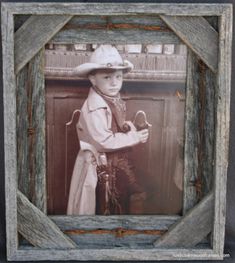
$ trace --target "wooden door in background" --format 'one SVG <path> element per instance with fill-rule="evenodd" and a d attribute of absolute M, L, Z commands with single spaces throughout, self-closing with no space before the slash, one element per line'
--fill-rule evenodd
<path fill-rule="evenodd" d="M 68 199 L 69 190 L 71 177 L 76 157 L 79 150 L 79 141 L 76 133 L 75 126 L 79 116 L 79 112 L 77 112 L 81 107 L 87 95 L 88 91 L 87 87 L 84 89 L 76 87 L 69 82 L 59 81 L 46 81 L 46 116 L 47 150 L 47 200 L 48 214 L 66 214 L 66 210 Z"/>
<path fill-rule="evenodd" d="M 147 193 L 147 197 L 142 208 L 141 214 L 180 214 L 182 207 L 182 188 L 183 166 L 183 148 L 184 126 L 184 84 L 147 82 L 129 82 L 124 84 L 122 91 L 122 97 L 127 101 L 127 119 L 132 120 L 135 113 L 139 110 L 145 110 L 148 120 L 152 125 L 148 142 L 133 147 L 132 156 L 138 181 L 142 184 Z M 79 141 L 76 134 L 75 126 L 79 116 L 79 112 L 75 112 L 81 108 L 81 107 L 88 94 L 89 87 L 89 83 L 85 81 L 81 82 L 69 81 L 53 81 L 51 80 L 46 82 L 47 141 L 47 182 L 48 204 L 48 214 L 65 214 L 67 205 L 70 182 L 71 177 L 76 156 L 79 150 Z"/>

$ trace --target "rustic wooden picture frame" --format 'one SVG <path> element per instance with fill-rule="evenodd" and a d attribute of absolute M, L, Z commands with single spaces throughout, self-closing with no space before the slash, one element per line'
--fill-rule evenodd
<path fill-rule="evenodd" d="M 4 104 L 6 207 L 7 253 L 9 260 L 182 260 L 223 259 L 225 216 L 226 177 L 228 157 L 228 147 L 232 28 L 232 4 L 172 4 L 88 3 L 2 3 L 3 74 L 4 86 Z M 188 48 L 184 158 L 184 210 L 182 216 L 76 216 L 46 216 L 45 110 L 43 60 L 44 45 L 53 39 L 69 42 L 78 41 L 85 43 L 95 41 L 99 43 L 118 41 L 122 43 L 178 43 L 183 42 Z M 94 34 L 94 29 L 79 30 L 70 26 L 64 27 L 74 17 L 80 22 L 86 15 L 93 24 L 96 17 L 103 17 L 107 19 L 105 28 L 100 28 L 99 34 Z M 77 237 L 75 241 L 71 239 L 71 233 Z M 115 22 L 115 18 L 119 18 L 119 22 Z"/>

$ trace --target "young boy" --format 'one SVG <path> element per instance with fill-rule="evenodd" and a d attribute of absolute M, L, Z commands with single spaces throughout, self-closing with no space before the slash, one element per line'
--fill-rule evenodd
<path fill-rule="evenodd" d="M 125 120 L 126 109 L 125 102 L 121 99 L 119 91 L 121 90 L 123 79 L 123 74 L 128 72 L 133 69 L 133 65 L 127 60 L 123 61 L 116 48 L 110 45 L 101 45 L 93 52 L 89 63 L 82 64 L 75 69 L 75 73 L 79 76 L 84 77 L 88 77 L 92 85 L 88 97 L 82 107 L 80 117 L 77 126 L 77 131 L 81 147 L 76 160 L 71 181 L 68 205 L 67 210 L 67 214 L 72 215 L 115 214 L 128 214 L 128 208 L 129 199 L 131 194 L 143 192 L 141 188 L 136 182 L 132 167 L 128 158 L 128 152 L 131 146 L 146 142 L 148 138 L 148 129 L 137 131 L 132 122 Z"/>

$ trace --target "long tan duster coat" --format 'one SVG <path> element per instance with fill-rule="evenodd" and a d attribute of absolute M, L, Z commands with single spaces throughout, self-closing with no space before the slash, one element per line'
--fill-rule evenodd
<path fill-rule="evenodd" d="M 136 131 L 133 127 L 128 133 L 113 133 L 111 129 L 112 119 L 112 113 L 109 106 L 107 104 L 104 99 L 91 88 L 87 99 L 82 107 L 80 117 L 77 126 L 77 132 L 80 142 L 81 148 L 76 159 L 72 176 L 70 188 L 69 199 L 67 209 L 67 215 L 95 215 L 96 199 L 95 192 L 96 194 L 97 176 L 96 168 L 100 161 L 100 153 L 109 152 L 139 144 L 139 138 Z"/>

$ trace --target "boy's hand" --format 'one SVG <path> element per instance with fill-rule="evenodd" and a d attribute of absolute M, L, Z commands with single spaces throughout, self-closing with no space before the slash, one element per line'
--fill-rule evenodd
<path fill-rule="evenodd" d="M 139 137 L 139 139 L 141 143 L 145 143 L 147 141 L 149 134 L 149 133 L 148 129 L 142 129 L 144 130 L 137 131 L 137 133 Z"/>
<path fill-rule="evenodd" d="M 125 123 L 129 125 L 131 129 L 131 131 L 136 131 L 136 127 L 134 126 L 133 122 L 129 121 L 125 121 Z"/>

